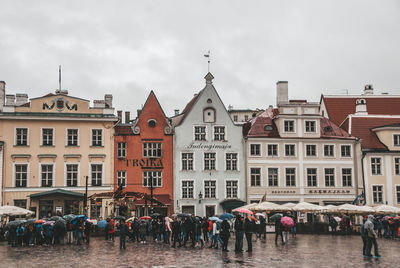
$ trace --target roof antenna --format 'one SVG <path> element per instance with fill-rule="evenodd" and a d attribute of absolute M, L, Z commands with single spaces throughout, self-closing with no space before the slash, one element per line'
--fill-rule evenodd
<path fill-rule="evenodd" d="M 210 60 L 211 62 L 210 53 L 210 49 L 207 54 L 204 54 L 204 57 L 208 58 L 208 72 L 210 72 Z"/>
<path fill-rule="evenodd" d="M 61 93 L 61 65 L 59 65 L 59 88 L 57 92 L 55 93 Z"/>

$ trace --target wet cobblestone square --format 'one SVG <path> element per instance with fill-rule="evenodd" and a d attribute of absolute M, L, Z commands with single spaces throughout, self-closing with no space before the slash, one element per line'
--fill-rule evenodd
<path fill-rule="evenodd" d="M 0 243 L 0 267 L 7 267 L 136 267 L 397 267 L 400 260 L 400 240 L 378 239 L 381 258 L 364 259 L 362 255 L 362 242 L 360 236 L 299 235 L 295 238 L 291 238 L 286 245 L 275 245 L 273 234 L 268 234 L 266 242 L 259 240 L 253 243 L 253 253 L 246 252 L 247 244 L 244 240 L 244 253 L 234 253 L 234 236 L 229 241 L 229 252 L 224 252 L 206 247 L 193 249 L 189 247 L 175 249 L 161 243 L 156 243 L 150 240 L 147 244 L 135 243 L 128 243 L 125 251 L 119 249 L 119 238 L 117 237 L 114 242 L 106 241 L 100 237 L 92 238 L 90 246 L 82 245 L 37 246 L 14 248 L 9 247 L 6 242 Z"/>

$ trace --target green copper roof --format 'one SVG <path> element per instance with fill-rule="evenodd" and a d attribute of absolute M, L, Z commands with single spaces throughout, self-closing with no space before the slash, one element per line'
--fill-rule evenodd
<path fill-rule="evenodd" d="M 38 198 L 47 196 L 52 195 L 64 195 L 74 197 L 80 197 L 80 198 L 84 197 L 84 194 L 77 192 L 64 190 L 62 189 L 55 189 L 49 191 L 32 194 L 30 196 L 31 200 L 33 198 Z"/>

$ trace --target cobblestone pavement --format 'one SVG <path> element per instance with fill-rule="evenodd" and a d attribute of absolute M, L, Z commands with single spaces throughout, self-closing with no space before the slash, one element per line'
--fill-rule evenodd
<path fill-rule="evenodd" d="M 127 243 L 127 249 L 123 251 L 119 250 L 119 237 L 113 242 L 108 242 L 101 238 L 92 238 L 90 246 L 82 245 L 38 246 L 14 248 L 9 247 L 6 242 L 0 243 L 0 267 L 137 267 L 266 267 L 393 267 L 397 267 L 400 260 L 400 241 L 379 239 L 379 243 L 381 258 L 364 259 L 361 253 L 362 249 L 361 237 L 357 236 L 301 235 L 289 240 L 289 244 L 276 246 L 273 241 L 273 234 L 268 234 L 266 242 L 259 240 L 253 243 L 253 252 L 234 253 L 234 237 L 230 239 L 229 248 L 230 252 L 207 248 L 171 248 L 165 244 L 150 242 L 146 244 L 134 243 Z M 244 241 L 244 250 L 248 249 L 246 242 Z"/>

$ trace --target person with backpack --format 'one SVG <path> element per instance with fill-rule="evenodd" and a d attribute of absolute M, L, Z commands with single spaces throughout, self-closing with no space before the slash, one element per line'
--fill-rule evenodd
<path fill-rule="evenodd" d="M 376 257 L 378 258 L 382 256 L 380 254 L 379 256 L 378 245 L 376 239 L 377 239 L 377 235 L 374 230 L 374 223 L 373 225 L 374 216 L 372 215 L 368 215 L 368 219 L 365 223 L 364 226 L 367 236 L 367 240 L 366 255 L 364 256 L 368 257 L 372 257 L 371 253 L 372 245 L 374 246 L 375 256 Z"/>
<path fill-rule="evenodd" d="M 25 229 L 21 223 L 17 228 L 16 230 L 17 242 L 17 246 L 22 246 L 22 242 L 25 234 Z"/>
<path fill-rule="evenodd" d="M 36 245 L 42 245 L 43 241 L 43 227 L 41 223 L 37 224 L 36 223 L 35 230 L 35 239 Z"/>

